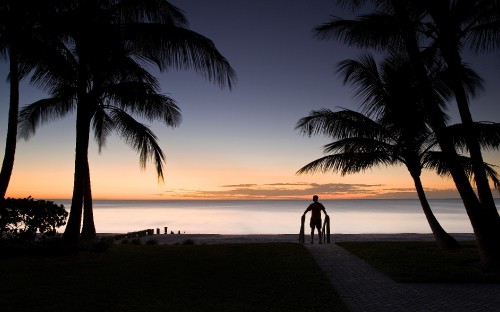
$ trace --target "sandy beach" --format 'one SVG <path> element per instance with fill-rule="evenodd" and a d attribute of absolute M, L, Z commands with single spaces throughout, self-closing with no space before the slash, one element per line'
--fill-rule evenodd
<path fill-rule="evenodd" d="M 141 237 L 141 241 L 144 243 L 149 240 L 154 239 L 160 244 L 171 244 L 182 243 L 188 239 L 192 240 L 195 244 L 212 244 L 235 243 L 270 243 L 283 242 L 298 243 L 298 234 L 270 234 L 272 235 L 260 234 L 230 235 L 208 234 L 157 234 L 153 235 L 146 235 Z M 400 233 L 398 234 L 331 234 L 331 243 L 350 241 L 431 241 L 435 239 L 431 233 Z M 458 241 L 468 240 L 475 240 L 474 233 L 451 233 Z M 310 235 L 306 235 L 306 243 L 310 243 Z M 317 236 L 315 236 L 315 241 L 317 244 Z"/>

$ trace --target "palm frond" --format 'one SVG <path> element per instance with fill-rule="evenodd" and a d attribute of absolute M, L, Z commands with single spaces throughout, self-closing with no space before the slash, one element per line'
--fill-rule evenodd
<path fill-rule="evenodd" d="M 114 128 L 114 123 L 112 119 L 108 116 L 106 112 L 102 107 L 98 107 L 94 114 L 92 118 L 92 125 L 94 132 L 94 138 L 98 146 L 98 152 L 101 153 L 102 151 L 102 147 L 106 146 L 107 139 L 112 132 Z"/>
<path fill-rule="evenodd" d="M 331 16 L 330 21 L 322 24 L 314 28 L 314 33 L 315 37 L 321 40 L 327 40 L 331 39 L 338 40 L 350 46 L 361 48 L 373 48 L 379 50 L 384 50 L 388 46 L 392 46 L 393 48 L 402 47 L 403 42 L 398 32 L 398 25 L 396 19 L 391 15 L 380 12 L 370 14 L 360 15 L 354 20 L 347 20 L 335 16 Z"/>
<path fill-rule="evenodd" d="M 500 147 L 500 123 L 490 122 L 475 122 L 473 126 L 476 136 L 481 147 L 486 150 L 498 150 Z M 455 124 L 447 127 L 447 130 L 450 134 L 454 142 L 455 146 L 463 152 L 467 151 L 466 139 L 468 135 L 470 135 L 462 124 Z"/>
<path fill-rule="evenodd" d="M 33 135 L 35 134 L 36 130 L 40 125 L 65 116 L 73 111 L 75 108 L 73 101 L 65 97 L 62 98 L 58 97 L 52 97 L 54 98 L 43 99 L 35 102 L 22 108 L 19 115 L 18 125 L 19 131 L 19 136 L 27 140 Z"/>
<path fill-rule="evenodd" d="M 319 172 L 327 173 L 328 172 L 340 173 L 343 176 L 363 172 L 375 166 L 389 164 L 392 162 L 382 153 L 378 153 L 339 153 L 325 156 L 311 162 L 297 171 L 297 174 L 303 174 Z"/>
<path fill-rule="evenodd" d="M 323 147 L 323 151 L 325 154 L 340 153 L 366 153 L 379 152 L 387 154 L 389 159 L 389 155 L 393 155 L 395 146 L 393 142 L 387 142 L 378 140 L 373 138 L 357 137 L 352 137 L 335 141 L 324 145 Z"/>
<path fill-rule="evenodd" d="M 192 69 L 206 78 L 210 81 L 213 81 L 221 87 L 227 86 L 230 90 L 236 81 L 236 73 L 227 60 L 216 48 L 213 42 L 209 39 L 195 32 L 185 28 L 149 23 L 151 24 L 137 24 L 127 28 L 127 38 L 134 42 L 137 55 L 148 61 L 157 65 L 161 70 L 176 69 Z"/>
<path fill-rule="evenodd" d="M 344 84 L 352 86 L 354 90 L 355 98 L 359 99 L 364 110 L 369 116 L 376 116 L 384 106 L 388 100 L 388 96 L 385 89 L 385 85 L 383 81 L 375 60 L 371 54 L 365 54 L 356 59 L 350 59 L 340 62 L 337 67 L 337 73 L 342 74 Z"/>
<path fill-rule="evenodd" d="M 174 127 L 178 126 L 182 120 L 181 112 L 174 99 L 162 94 L 158 94 L 149 84 L 136 81 L 129 81 L 110 85 L 104 89 L 105 93 L 103 99 L 107 106 L 115 106 L 132 114 L 140 116 L 149 120 L 160 120 L 169 126 Z"/>
<path fill-rule="evenodd" d="M 499 167 L 491 164 L 489 164 L 485 163 L 485 170 L 486 174 L 493 184 L 495 189 L 497 189 L 500 193 L 500 181 L 499 176 L 495 168 L 497 168 Z"/>
<path fill-rule="evenodd" d="M 158 92 L 160 91 L 160 85 L 158 79 L 150 73 L 145 65 L 141 63 L 139 59 L 134 58 L 128 50 L 119 46 L 114 48 L 115 49 L 120 52 L 115 53 L 112 58 L 109 59 L 104 67 L 101 65 L 98 72 L 105 82 L 109 85 L 130 82 L 141 82 L 153 91 Z"/>
<path fill-rule="evenodd" d="M 368 117 L 360 113 L 351 110 L 345 109 L 335 112 L 328 109 L 322 109 L 318 111 L 313 111 L 306 117 L 301 118 L 297 123 L 295 129 L 299 130 L 300 133 L 310 136 L 320 134 L 336 139 L 340 139 L 352 137 L 373 137 L 377 138 L 384 137 L 388 135 L 383 127 L 382 127 Z"/>
<path fill-rule="evenodd" d="M 113 9 L 125 22 L 153 22 L 162 23 L 184 27 L 188 27 L 188 22 L 182 10 L 173 5 L 167 1 L 161 0 L 122 0 L 117 2 Z"/>
<path fill-rule="evenodd" d="M 29 53 L 23 56 L 23 63 L 28 64 L 28 69 L 33 69 L 30 81 L 33 85 L 48 93 L 53 93 L 55 88 L 61 85 L 75 85 L 77 74 L 76 66 L 77 62 L 76 57 L 68 47 L 61 42 L 51 38 L 43 39 L 42 37 L 43 42 L 36 42 L 32 48 L 38 52 L 38 54 Z"/>
<path fill-rule="evenodd" d="M 464 16 L 468 16 L 470 18 L 464 20 L 464 25 L 462 33 L 464 44 L 469 47 L 475 52 L 488 52 L 500 48 L 500 6 L 498 1 L 457 1 L 457 6 L 460 5 L 464 6 L 474 4 L 473 8 L 467 7 L 462 10 L 469 14 L 464 14 Z"/>
<path fill-rule="evenodd" d="M 429 169 L 435 171 L 438 175 L 443 176 L 449 177 L 451 175 L 449 170 L 445 156 L 441 151 L 433 151 L 426 154 L 423 159 L 424 163 L 424 168 Z M 492 182 L 497 190 L 500 190 L 500 183 L 498 174 L 495 169 L 498 166 L 484 162 L 484 166 L 485 172 L 487 176 Z M 474 179 L 473 164 L 470 158 L 462 155 L 459 158 L 463 167 L 465 172 L 471 181 Z"/>
<path fill-rule="evenodd" d="M 145 169 L 147 161 L 151 158 L 153 160 L 158 178 L 159 181 L 163 181 L 164 177 L 163 172 L 164 154 L 157 141 L 157 137 L 148 126 L 138 122 L 131 116 L 124 111 L 114 108 L 113 107 L 109 115 L 113 122 L 113 124 L 120 137 L 124 139 L 126 143 L 139 153 L 139 161 L 141 168 Z"/>
<path fill-rule="evenodd" d="M 460 80 L 464 89 L 469 95 L 473 97 L 477 96 L 480 92 L 484 90 L 484 81 L 474 70 L 464 63 L 460 69 Z M 447 69 L 443 69 L 438 75 L 438 77 L 440 84 L 438 85 L 440 94 L 448 94 L 451 90 L 452 81 L 457 78 L 451 75 L 454 75 Z M 445 88 L 448 88 L 448 90 L 444 91 Z"/>

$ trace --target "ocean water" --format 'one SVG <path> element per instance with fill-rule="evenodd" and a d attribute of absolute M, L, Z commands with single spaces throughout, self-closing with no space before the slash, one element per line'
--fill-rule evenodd
<path fill-rule="evenodd" d="M 300 218 L 310 201 L 294 200 L 210 200 L 206 201 L 194 200 L 94 200 L 94 216 L 97 233 L 124 233 L 147 229 L 159 229 L 162 234 L 166 226 L 168 232 L 192 234 L 287 234 L 298 233 L 300 228 Z M 331 233 L 357 234 L 370 233 L 431 233 L 430 229 L 418 200 L 398 199 L 383 200 L 363 199 L 349 200 L 322 200 L 331 219 Z M 446 231 L 450 233 L 472 233 L 470 222 L 460 199 L 429 200 L 436 217 Z M 58 204 L 63 204 L 69 212 L 70 200 L 54 200 Z M 500 208 L 500 199 L 496 199 L 496 206 Z M 64 226 L 59 231 L 64 231 Z"/>

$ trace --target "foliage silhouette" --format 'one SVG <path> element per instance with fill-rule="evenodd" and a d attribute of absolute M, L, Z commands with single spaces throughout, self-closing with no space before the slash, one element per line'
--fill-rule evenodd
<path fill-rule="evenodd" d="M 339 72 L 343 74 L 345 83 L 352 85 L 367 115 L 346 109 L 335 112 L 326 109 L 311 112 L 309 116 L 301 119 L 296 126 L 305 135 L 321 134 L 337 140 L 324 146 L 324 151 L 327 155 L 308 164 L 299 170 L 299 174 L 319 171 L 326 172 L 330 171 L 339 172 L 343 175 L 362 172 L 372 167 L 383 165 L 391 166 L 404 164 L 411 174 L 421 205 L 434 236 L 440 248 L 446 250 L 459 248 L 458 242 L 443 229 L 434 215 L 427 200 L 420 177 L 423 169 L 435 170 L 444 175 L 449 173 L 441 153 L 435 151 L 437 143 L 433 133 L 426 123 L 425 112 L 422 108 L 420 96 L 414 87 L 413 78 L 408 70 L 406 60 L 394 55 L 385 59 L 379 67 L 373 57 L 367 54 L 356 60 L 347 60 L 339 63 Z M 494 182 L 498 184 L 498 178 L 493 168 L 486 164 Z M 470 159 L 464 157 L 464 163 L 470 164 Z M 492 137 L 489 133 L 483 132 L 485 136 Z M 376 116 L 375 120 L 369 117 Z"/>
<path fill-rule="evenodd" d="M 17 142 L 17 130 L 19 106 L 19 84 L 21 79 L 25 78 L 34 67 L 34 63 L 27 61 L 35 59 L 40 60 L 42 56 L 36 48 L 49 44 L 42 39 L 44 34 L 47 30 L 47 25 L 50 19 L 49 11 L 53 0 L 42 1 L 32 0 L 5 0 L 0 3 L 0 59 L 8 59 L 9 67 L 9 73 L 8 77 L 10 89 L 9 108 L 6 139 L 4 156 L 0 173 L 0 198 L 4 199 L 10 180 L 14 165 Z"/>
<path fill-rule="evenodd" d="M 66 219 L 68 214 L 63 205 L 58 205 L 51 201 L 41 200 L 37 200 L 30 197 L 22 199 L 8 198 L 0 200 L 0 239 L 7 238 L 23 242 L 28 241 L 33 241 L 37 238 L 42 239 L 56 236 L 58 228 L 66 224 Z"/>
<path fill-rule="evenodd" d="M 99 146 L 103 146 L 113 130 L 140 154 L 140 165 L 144 168 L 148 159 L 153 158 L 159 181 L 163 181 L 163 170 L 164 156 L 155 136 L 147 126 L 135 120 L 132 115 L 151 121 L 159 120 L 169 126 L 176 127 L 180 122 L 180 111 L 173 99 L 160 93 L 157 79 L 149 73 L 147 66 L 156 66 L 161 72 L 170 69 L 192 69 L 222 87 L 231 87 L 237 77 L 228 62 L 217 50 L 212 41 L 201 35 L 188 29 L 186 18 L 180 10 L 166 1 L 147 0 L 139 1 L 59 1 L 56 18 L 58 26 L 54 40 L 60 44 L 51 58 L 53 62 L 39 65 L 33 75 L 32 82 L 50 92 L 51 98 L 38 101 L 21 111 L 20 132 L 27 139 L 40 124 L 76 111 L 76 131 L 75 176 L 70 214 L 64 237 L 69 242 L 75 243 L 79 240 L 83 206 L 83 222 L 81 236 L 86 239 L 93 239 L 96 233 L 93 219 L 88 150 L 90 128 L 94 128 L 94 136 Z"/>
<path fill-rule="evenodd" d="M 337 18 L 316 28 L 317 36 L 323 39 L 337 38 L 350 45 L 365 48 L 374 48 L 384 52 L 388 46 L 405 51 L 408 55 L 419 91 L 424 97 L 424 105 L 429 117 L 429 124 L 434 132 L 438 142 L 448 164 L 449 171 L 459 192 L 475 233 L 481 255 L 482 262 L 485 268 L 500 269 L 500 217 L 494 204 L 493 197 L 484 168 L 480 147 L 474 128 L 474 124 L 467 105 L 467 94 L 460 82 L 462 65 L 460 47 L 469 44 L 478 51 L 498 49 L 498 37 L 500 32 L 497 26 L 500 19 L 500 11 L 497 1 L 480 0 L 474 1 L 455 1 L 363 0 L 354 1 L 338 0 L 342 6 L 358 9 L 369 3 L 374 6 L 374 13 L 360 15 L 355 20 L 345 20 Z M 445 121 L 442 117 L 442 111 L 434 95 L 434 91 L 428 76 L 424 55 L 429 53 L 445 62 L 454 79 L 449 86 L 453 90 L 463 124 L 468 129 L 467 147 L 471 157 L 478 194 L 474 190 L 463 167 L 459 156 L 456 152 Z"/>

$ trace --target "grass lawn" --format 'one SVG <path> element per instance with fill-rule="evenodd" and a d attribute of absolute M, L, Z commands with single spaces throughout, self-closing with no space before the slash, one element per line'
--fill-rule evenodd
<path fill-rule="evenodd" d="M 0 306 L 2 311 L 216 311 L 347 311 L 327 279 L 304 246 L 289 243 L 261 244 L 181 245 L 116 245 L 104 253 L 81 253 L 75 256 L 42 258 L 38 257 L 0 259 Z"/>
<path fill-rule="evenodd" d="M 489 282 L 500 283 L 500 273 L 484 273 L 481 269 L 479 262 L 480 260 L 478 252 L 474 242 L 460 242 L 463 248 L 461 251 L 443 252 L 439 250 L 434 242 L 338 242 L 337 244 L 363 259 L 396 281 L 401 282 Z"/>

